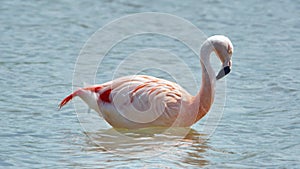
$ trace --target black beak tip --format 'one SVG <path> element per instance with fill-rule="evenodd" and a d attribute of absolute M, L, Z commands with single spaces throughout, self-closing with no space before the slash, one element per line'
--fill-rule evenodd
<path fill-rule="evenodd" d="M 226 75 L 230 73 L 231 70 L 229 66 L 224 67 L 221 71 L 220 69 L 220 71 L 216 77 L 217 81 L 218 80 L 222 78 Z"/>

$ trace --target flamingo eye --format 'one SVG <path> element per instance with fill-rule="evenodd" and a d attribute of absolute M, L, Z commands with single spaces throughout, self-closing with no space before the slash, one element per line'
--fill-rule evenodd
<path fill-rule="evenodd" d="M 227 50 L 228 54 L 232 55 L 230 54 L 232 54 L 232 49 L 230 45 L 228 45 L 228 49 Z"/>

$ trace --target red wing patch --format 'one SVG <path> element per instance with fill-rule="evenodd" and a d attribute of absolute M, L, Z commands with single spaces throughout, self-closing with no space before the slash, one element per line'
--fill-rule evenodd
<path fill-rule="evenodd" d="M 107 90 L 100 94 L 99 98 L 104 102 L 111 103 L 111 101 L 109 97 L 110 97 L 111 89 L 107 89 Z"/>
<path fill-rule="evenodd" d="M 85 90 L 89 90 L 96 93 L 100 91 L 102 88 L 102 86 L 93 86 L 91 87 L 87 87 L 83 89 Z"/>

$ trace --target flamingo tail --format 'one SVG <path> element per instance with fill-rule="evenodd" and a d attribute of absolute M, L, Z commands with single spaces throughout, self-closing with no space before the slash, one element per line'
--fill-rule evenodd
<path fill-rule="evenodd" d="M 83 92 L 81 91 L 85 91 L 98 92 L 100 89 L 101 91 L 102 86 L 96 85 L 98 86 L 92 86 L 84 88 L 79 89 L 69 95 L 62 100 L 58 106 L 58 108 L 59 110 L 71 100 L 75 97 L 78 96 L 82 96 Z"/>
<path fill-rule="evenodd" d="M 71 100 L 75 97 L 78 96 L 78 90 L 74 92 L 69 95 L 62 100 L 58 106 L 58 108 L 59 110 Z"/>

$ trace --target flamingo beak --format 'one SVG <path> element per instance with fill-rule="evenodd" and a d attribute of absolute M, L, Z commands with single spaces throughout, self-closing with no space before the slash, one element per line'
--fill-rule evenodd
<path fill-rule="evenodd" d="M 231 70 L 231 66 L 232 62 L 230 59 L 229 61 L 225 61 L 223 64 L 223 67 L 219 72 L 216 77 L 217 81 L 218 80 L 222 78 L 228 74 L 229 74 Z"/>

